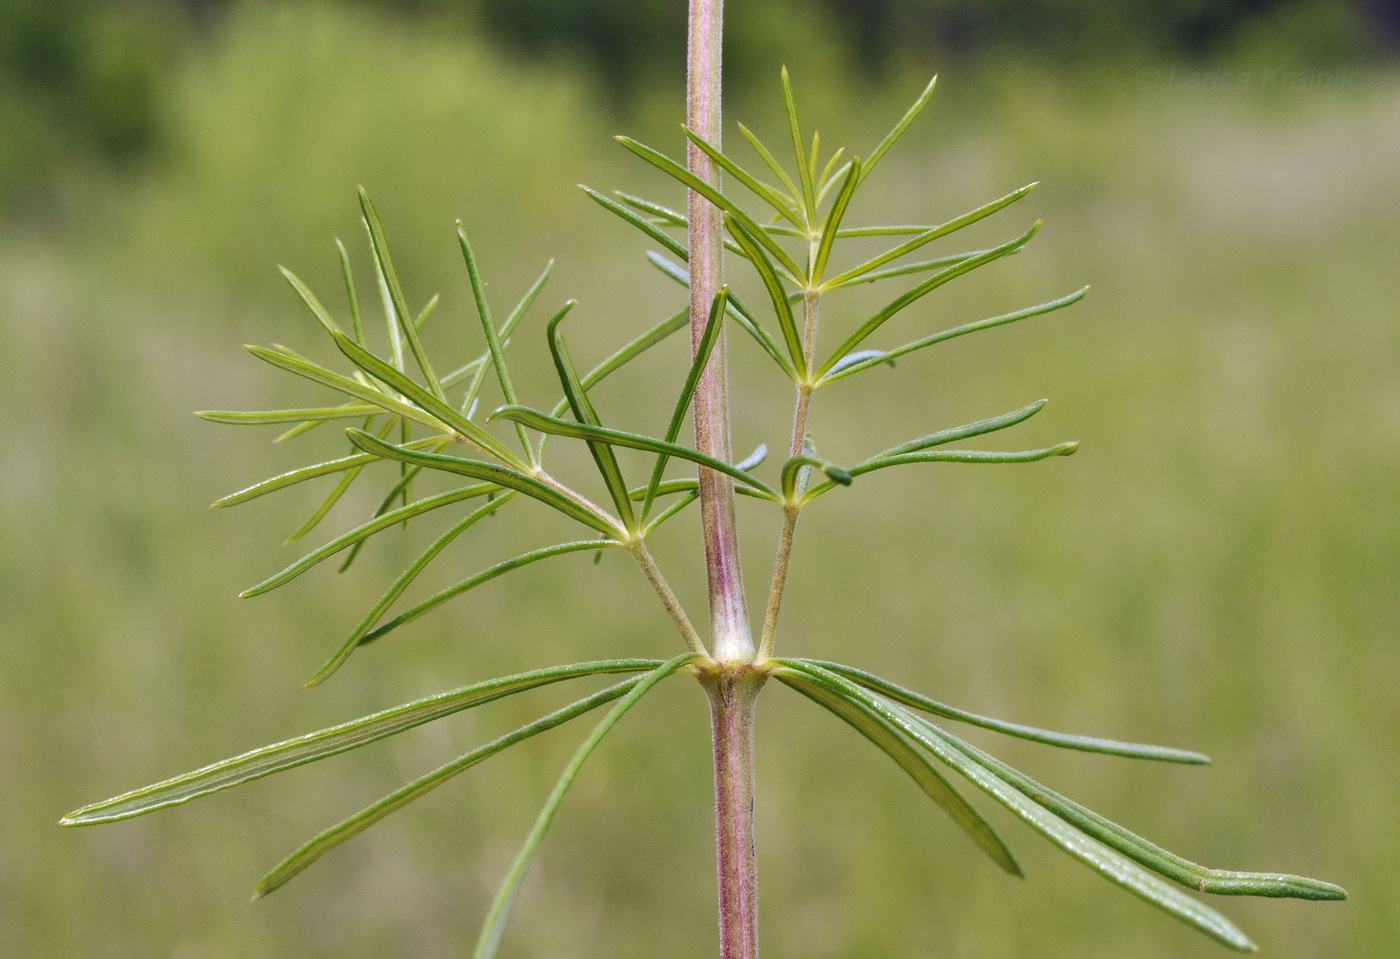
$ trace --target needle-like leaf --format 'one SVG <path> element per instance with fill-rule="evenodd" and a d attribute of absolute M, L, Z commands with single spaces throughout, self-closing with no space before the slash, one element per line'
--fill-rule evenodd
<path fill-rule="evenodd" d="M 773 265 L 757 241 L 756 237 L 739 221 L 726 214 L 724 220 L 732 235 L 750 258 L 770 298 L 787 350 L 789 360 L 799 379 L 807 377 L 807 366 L 800 333 L 793 315 L 787 292 Z"/>
<path fill-rule="evenodd" d="M 834 289 L 891 261 L 914 251 L 931 242 L 980 220 L 1008 206 L 1028 194 L 1037 184 L 1031 183 L 1009 194 L 945 223 L 924 229 L 911 239 L 829 280 L 825 285 L 826 289 Z M 885 231 L 854 230 L 841 233 L 845 236 L 869 235 Z M 910 228 L 900 227 L 891 229 L 898 232 L 904 232 Z"/>
<path fill-rule="evenodd" d="M 1183 894 L 1175 887 L 1051 813 L 962 750 L 941 730 L 829 671 L 807 664 L 796 666 L 836 694 L 860 702 L 889 721 L 894 727 L 973 783 L 1046 838 L 1112 882 L 1223 943 L 1243 952 L 1256 948 L 1244 933 L 1220 913 Z M 785 659 L 785 665 L 798 665 Z"/>
<path fill-rule="evenodd" d="M 463 225 L 460 219 L 457 223 L 457 235 L 461 251 L 468 270 L 469 278 L 478 314 L 499 386 L 507 403 L 516 403 L 516 396 L 514 387 L 505 358 L 500 334 L 495 326 L 485 289 L 485 285 L 481 279 L 476 259 Z M 532 455 L 532 446 L 522 426 L 517 429 L 519 440 L 527 456 Z"/>
<path fill-rule="evenodd" d="M 850 164 L 850 168 L 824 222 L 818 247 L 810 272 L 810 282 L 815 285 L 820 284 L 841 223 L 860 179 L 861 163 L 860 158 L 856 156 Z"/>
<path fill-rule="evenodd" d="M 304 683 L 304 688 L 310 688 L 323 682 L 346 661 L 368 633 L 427 565 L 449 544 L 469 528 L 507 503 L 516 495 L 514 491 L 506 491 L 469 514 L 451 526 L 443 533 L 401 573 L 331 657 Z"/>
<path fill-rule="evenodd" d="M 780 473 L 781 486 L 785 502 L 792 503 L 797 501 L 800 481 L 804 468 L 815 467 L 822 469 L 833 483 L 849 486 L 852 481 L 852 475 L 848 470 L 829 460 L 809 454 L 801 454 L 789 458 L 784 464 Z"/>
<path fill-rule="evenodd" d="M 638 681 L 598 724 L 577 750 L 563 771 L 543 806 L 517 857 L 507 874 L 488 912 L 474 955 L 474 959 L 490 959 L 494 956 L 513 902 L 528 869 L 564 797 L 583 764 L 606 735 L 627 712 L 659 682 L 697 658 L 695 653 L 687 653 L 666 662 Z"/>
<path fill-rule="evenodd" d="M 966 711 L 936 701 L 862 670 L 840 664 L 815 660 L 803 661 L 841 675 L 896 702 L 940 716 L 1024 739 L 1069 749 L 1182 764 L 1209 764 L 1209 757 L 1197 752 L 1153 745 L 1130 743 L 1101 738 L 1062 733 L 995 719 Z"/>
<path fill-rule="evenodd" d="M 662 663 L 646 659 L 617 659 L 553 667 L 502 677 L 448 691 L 283 742 L 276 743 L 116 797 L 75 810 L 59 821 L 62 826 L 89 825 L 131 818 L 349 750 L 463 710 L 544 685 L 593 674 L 656 670 Z"/>
<path fill-rule="evenodd" d="M 721 210 L 730 214 L 748 228 L 769 253 L 794 277 L 800 276 L 801 272 L 787 252 L 745 212 L 729 198 L 679 164 L 655 150 L 626 137 L 616 137 L 618 141 L 630 151 L 668 174 L 707 199 Z"/>
<path fill-rule="evenodd" d="M 446 424 L 423 410 L 355 380 L 330 371 L 283 348 L 271 349 L 250 345 L 245 348 L 256 357 L 272 365 L 326 386 L 345 394 L 375 405 L 391 413 L 402 416 L 443 432 L 452 431 Z M 353 342 L 341 334 L 337 334 L 346 342 Z"/>
<path fill-rule="evenodd" d="M 365 336 L 362 314 L 352 268 L 348 252 L 344 244 L 340 239 L 336 238 L 335 242 L 346 292 L 348 307 L 351 314 L 353 335 L 357 342 L 364 344 Z"/>
<path fill-rule="evenodd" d="M 795 207 L 774 188 L 759 181 L 721 151 L 687 127 L 683 127 L 686 137 L 728 173 L 767 203 L 781 216 L 788 220 L 800 229 L 805 229 L 805 225 Z"/>
<path fill-rule="evenodd" d="M 312 292 L 296 275 L 286 268 L 279 266 L 279 271 L 304 303 L 308 310 L 327 332 L 337 332 L 339 328 L 320 301 Z"/>
<path fill-rule="evenodd" d="M 871 459 L 880 459 L 912 453 L 953 442 L 1005 429 L 1023 422 L 1036 414 L 1049 402 L 1045 399 L 1041 399 L 1011 412 L 927 435 L 883 451 Z"/>
<path fill-rule="evenodd" d="M 1042 221 L 1038 220 L 1028 231 L 1015 239 L 978 256 L 964 260 L 933 275 L 890 303 L 863 324 L 843 342 L 827 361 L 817 372 L 818 377 L 824 376 L 834 365 L 889 319 L 925 295 L 955 278 L 1020 249 L 1033 237 L 1040 227 Z"/>
<path fill-rule="evenodd" d="M 934 76 L 912 106 L 906 112 L 871 154 L 860 177 L 862 181 L 870 172 L 884 155 L 905 132 L 927 103 L 934 91 L 938 76 Z"/>
<path fill-rule="evenodd" d="M 558 544 L 531 551 L 494 565 L 463 581 L 434 594 L 387 622 L 367 632 L 359 641 L 360 646 L 368 644 L 447 601 L 497 577 L 543 559 L 578 551 L 617 547 L 622 545 L 613 539 L 594 539 Z"/>
<path fill-rule="evenodd" d="M 369 231 L 372 249 L 378 268 L 386 286 L 395 317 L 432 395 L 445 402 L 445 394 L 419 338 L 417 327 L 410 312 L 388 249 L 387 240 L 375 207 L 367 192 L 361 187 L 358 192 L 363 215 Z"/>
<path fill-rule="evenodd" d="M 817 216 L 817 206 L 811 165 L 808 161 L 801 127 L 790 77 L 785 65 L 781 71 L 781 82 L 787 121 L 795 160 L 799 173 L 804 216 L 809 224 L 815 224 Z"/>
<path fill-rule="evenodd" d="M 384 442 L 365 432 L 352 429 L 346 431 L 353 443 L 362 449 L 388 459 L 467 476 L 521 492 L 600 532 L 614 537 L 625 536 L 625 530 L 618 527 L 610 517 L 589 508 L 551 486 L 512 468 L 486 462 L 412 450 Z"/>
<path fill-rule="evenodd" d="M 946 330 L 887 351 L 874 351 L 854 362 L 847 363 L 852 354 L 847 354 L 822 377 L 820 383 L 827 383 L 893 360 L 914 351 L 970 333 L 1003 325 L 1054 311 L 1070 305 L 1082 299 L 1088 290 L 1087 286 L 1065 297 L 1018 311 L 977 321 Z"/>
<path fill-rule="evenodd" d="M 1296 875 L 1210 869 L 1185 859 L 1133 833 L 1125 828 L 1045 787 L 1029 777 L 962 740 L 944 733 L 956 746 L 1034 801 L 1072 825 L 1148 868 L 1186 887 L 1202 893 L 1327 901 L 1347 899 L 1346 890 L 1333 884 Z"/>
<path fill-rule="evenodd" d="M 883 717 L 859 703 L 849 700 L 810 680 L 801 672 L 780 670 L 774 674 L 782 682 L 826 708 L 854 728 L 893 759 L 920 787 L 943 810 L 1006 872 L 1018 876 L 1024 875 L 1010 851 L 990 823 L 958 793 L 956 789 Z"/>
<path fill-rule="evenodd" d="M 363 810 L 321 833 L 296 850 L 260 880 L 255 889 L 253 899 L 258 899 L 276 890 L 328 852 L 414 800 L 431 791 L 459 773 L 524 740 L 559 725 L 630 692 L 643 679 L 639 677 L 623 681 L 562 708 L 475 749 L 404 786 Z"/>
<path fill-rule="evenodd" d="M 196 411 L 194 415 L 207 421 L 235 425 L 263 425 L 311 421 L 322 422 L 335 419 L 356 418 L 380 412 L 380 407 L 362 403 L 353 403 L 335 407 L 260 411 Z"/>
<path fill-rule="evenodd" d="M 237 505 L 278 490 L 313 479 L 377 461 L 382 458 L 374 454 L 360 453 L 354 455 L 320 463 L 283 473 L 221 498 L 210 505 L 212 509 Z M 413 441 L 407 448 L 414 449 L 428 447 L 441 442 L 440 437 Z"/>
<path fill-rule="evenodd" d="M 641 435 L 605 427 L 583 424 L 548 416 L 536 410 L 524 407 L 502 407 L 492 413 L 490 419 L 499 418 L 517 420 L 538 431 L 617 446 L 659 453 L 693 462 L 727 474 L 776 499 L 777 495 L 771 488 L 755 477 L 731 464 L 680 445 Z"/>
<path fill-rule="evenodd" d="M 466 440 L 518 470 L 526 465 L 496 438 L 455 409 L 437 394 L 425 389 L 403 373 L 340 333 L 335 333 L 332 338 L 341 352 L 363 371 L 394 389 L 445 424 Z"/>
<path fill-rule="evenodd" d="M 731 290 L 727 306 L 727 312 L 787 374 L 791 378 L 796 379 L 796 373 L 790 361 L 758 321 L 752 312 Z M 688 289 L 690 284 L 689 270 L 653 251 L 648 251 L 646 255 L 649 262 L 666 275 Z M 679 315 L 688 318 L 688 312 Z"/>
<path fill-rule="evenodd" d="M 800 193 L 799 189 L 770 151 L 747 127 L 741 123 L 737 125 L 740 132 L 785 188 L 789 197 L 795 202 Z"/>
<path fill-rule="evenodd" d="M 559 327 L 575 302 L 569 300 L 547 324 L 547 337 L 550 350 L 562 388 L 577 421 L 592 426 L 600 425 L 601 421 L 573 365 Z M 589 441 L 589 450 L 624 526 L 629 530 L 636 530 L 636 521 L 627 492 L 627 485 L 613 450 L 608 444 Z M 524 435 L 524 424 L 516 419 L 517 429 Z"/>
<path fill-rule="evenodd" d="M 430 496 L 383 514 L 341 535 L 303 557 L 280 572 L 240 594 L 244 598 L 260 595 L 285 584 L 341 550 L 357 542 L 413 517 L 459 502 L 484 496 L 499 489 L 499 485 L 492 482 L 486 482 Z M 384 441 L 358 430 L 362 436 L 369 436 L 379 444 Z"/>
<path fill-rule="evenodd" d="M 691 365 L 679 395 L 664 438 L 665 442 L 671 443 L 675 441 L 690 405 L 693 394 L 723 328 L 723 319 L 726 311 L 729 291 L 728 287 L 722 287 L 712 303 L 707 324 L 697 345 Z M 669 456 L 663 453 L 657 456 L 641 509 L 642 523 L 646 521 L 658 486 L 661 482 Z"/>
<path fill-rule="evenodd" d="M 627 209 L 620 204 L 586 186 L 579 185 L 586 195 L 607 210 L 641 231 L 647 236 L 664 247 L 678 257 L 688 261 L 688 250 L 686 246 L 649 221 Z"/>

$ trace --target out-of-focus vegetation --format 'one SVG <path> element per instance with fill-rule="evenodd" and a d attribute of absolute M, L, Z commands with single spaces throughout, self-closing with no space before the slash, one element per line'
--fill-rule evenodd
<path fill-rule="evenodd" d="M 548 299 L 581 298 L 573 349 L 586 361 L 678 306 L 679 290 L 645 268 L 633 237 L 576 193 L 575 181 L 681 199 L 607 140 L 628 131 L 676 150 L 680 68 L 647 76 L 630 107 L 588 63 L 504 53 L 468 22 L 368 5 L 236 5 L 172 19 L 164 6 L 74 5 L 38 68 L 5 55 L 0 179 L 0 400 L 10 415 L 0 437 L 0 769 L 0 955 L 450 957 L 466 950 L 503 869 L 580 729 L 562 730 L 486 765 L 376 828 L 256 907 L 242 901 L 261 871 L 315 830 L 538 711 L 506 701 L 381 747 L 131 823 L 69 833 L 49 824 L 71 807 L 245 749 L 464 682 L 564 659 L 676 651 L 661 611 L 615 612 L 645 589 L 622 562 L 562 559 L 440 610 L 307 694 L 298 688 L 417 542 L 417 530 L 378 544 L 343 578 L 328 572 L 258 601 L 232 597 L 291 556 L 277 546 L 317 493 L 209 513 L 204 502 L 303 460 L 257 433 L 199 423 L 185 411 L 313 398 L 238 350 L 244 340 L 318 350 L 320 338 L 272 267 L 282 261 L 333 299 L 336 233 L 361 257 L 353 185 L 374 191 L 413 297 L 444 294 L 430 334 L 474 347 L 468 292 L 450 227 L 462 215 L 500 299 L 513 297 L 552 255 L 560 260 Z M 826 498 L 804 525 L 781 642 L 785 652 L 860 662 L 956 704 L 1038 724 L 1203 749 L 1215 767 L 1167 769 L 1004 745 L 1007 758 L 1067 793 L 1211 865 L 1303 871 L 1349 887 L 1350 903 L 1222 902 L 1273 958 L 1389 957 L 1400 944 L 1395 816 L 1400 543 L 1400 237 L 1400 74 L 1348 40 L 1330 60 L 1305 47 L 1339 19 L 1282 2 L 1213 59 L 1187 61 L 1168 43 L 1105 59 L 1005 49 L 947 67 L 930 111 L 885 165 L 886 191 L 850 217 L 940 219 L 1038 178 L 1031 210 L 995 217 L 978 237 L 1005 238 L 1038 213 L 1048 225 L 1030 249 L 923 308 L 930 327 L 985 315 L 1095 284 L 1084 305 L 1020 328 L 987 332 L 823 393 L 813 416 L 826 455 L 847 461 L 911 433 L 1053 398 L 1029 430 L 1085 443 L 1074 459 L 1009 469 L 949 466 L 869 479 L 925 498 L 919 518 Z M 1018 884 L 980 860 L 892 767 L 872 789 L 846 770 L 879 762 L 837 723 L 774 688 L 760 714 L 759 832 L 767 955 L 804 957 L 1209 956 L 1224 954 L 1005 824 L 1029 877 Z M 708 731 L 700 692 L 677 681 L 646 702 L 590 762 L 525 888 L 505 949 L 518 956 L 709 955 L 714 941 Z M 794 49 L 770 35 L 826 139 L 867 150 L 920 84 L 918 53 L 893 51 L 881 81 L 851 69 L 842 29 L 814 22 Z M 603 389 L 598 402 L 623 411 L 682 366 L 677 355 Z M 776 130 L 776 67 L 729 110 L 762 133 Z M 489 528 L 454 554 L 466 573 L 507 555 L 504 534 Z M 540 361 L 521 393 L 550 402 L 542 332 L 526 327 L 513 348 Z M 736 389 L 779 390 L 760 359 L 736 343 Z M 694 597 L 699 552 L 679 540 L 662 556 Z M 786 429 L 740 410 L 736 446 L 776 440 Z M 756 575 L 775 535 L 754 511 L 745 529 Z M 0 32 L 8 45 L 41 6 L 8 5 Z M 892 425 L 882 411 L 897 398 L 918 398 L 920 422 Z M 732 3 L 735 42 L 768 5 Z M 494 638 L 506 624 L 530 639 L 513 646 Z"/>

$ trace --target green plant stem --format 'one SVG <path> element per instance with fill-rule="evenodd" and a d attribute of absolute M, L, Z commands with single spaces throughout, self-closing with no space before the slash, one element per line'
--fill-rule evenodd
<path fill-rule="evenodd" d="M 706 560 L 713 654 L 721 662 L 749 662 L 755 653 L 750 630 L 735 517 L 733 480 L 703 466 L 698 472 L 701 516 Z M 723 0 L 691 0 L 689 8 L 687 124 L 700 138 L 718 147 L 721 141 L 721 63 Z M 699 348 L 712 305 L 722 286 L 723 227 L 720 210 L 693 189 L 688 197 L 692 355 Z M 721 330 L 694 394 L 693 409 L 697 450 L 711 456 L 732 463 L 725 333 Z M 688 169 L 697 177 L 717 187 L 720 183 L 720 167 L 692 141 L 688 147 Z"/>
<path fill-rule="evenodd" d="M 715 770 L 717 849 L 721 959 L 757 959 L 759 949 L 757 918 L 757 870 L 753 829 L 754 791 L 753 732 L 757 696 L 767 678 L 767 670 L 750 664 L 734 665 L 718 664 L 712 669 L 701 673 L 700 679 L 710 699 Z"/>
<path fill-rule="evenodd" d="M 759 662 L 765 661 L 773 655 L 778 617 L 782 602 L 796 528 L 801 509 L 800 502 L 784 503 L 782 528 L 780 532 L 758 654 Z M 815 384 L 805 381 L 799 381 L 797 388 L 789 456 L 798 456 L 804 452 L 807 420 Z M 804 296 L 804 323 L 803 348 L 807 368 L 811 370 L 815 354 L 816 336 L 820 313 L 820 292 L 810 289 Z M 799 500 L 802 488 L 806 483 L 799 483 Z"/>
<path fill-rule="evenodd" d="M 666 609 L 674 621 L 691 651 L 709 658 L 708 651 L 677 598 L 642 540 L 636 539 L 627 547 L 644 575 L 657 593 Z"/>

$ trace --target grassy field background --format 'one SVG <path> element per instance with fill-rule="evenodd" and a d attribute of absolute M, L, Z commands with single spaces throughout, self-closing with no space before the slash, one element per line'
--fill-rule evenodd
<path fill-rule="evenodd" d="M 422 772 L 536 715 L 559 696 L 504 701 L 365 750 L 127 824 L 69 832 L 51 824 L 70 808 L 228 755 L 445 688 L 558 661 L 679 651 L 660 609 L 620 556 L 563 558 L 472 593 L 364 653 L 313 693 L 298 688 L 429 531 L 388 534 L 344 577 L 322 568 L 283 592 L 242 602 L 234 594 L 299 555 L 280 541 L 318 501 L 314 489 L 223 512 L 202 507 L 226 492 L 340 449 L 335 427 L 275 448 L 268 434 L 203 424 L 186 411 L 320 403 L 320 395 L 243 354 L 241 343 L 281 342 L 326 360 L 331 352 L 272 268 L 282 262 L 339 305 L 333 235 L 344 236 L 368 276 L 353 191 L 362 182 L 375 196 L 415 303 L 441 292 L 432 345 L 457 356 L 480 349 L 451 223 L 467 221 L 500 308 L 557 256 L 545 304 L 580 298 L 570 345 L 584 363 L 680 306 L 680 291 L 643 265 L 643 244 L 581 196 L 574 183 L 682 198 L 608 139 L 623 131 L 676 153 L 679 71 L 623 116 L 595 107 L 588 77 L 566 67 L 524 66 L 457 32 L 410 30 L 360 11 L 247 6 L 177 58 L 161 109 L 174 133 L 156 164 L 115 175 L 75 174 L 53 221 L 0 227 L 0 490 L 0 770 L 0 954 L 86 957 L 447 957 L 469 952 L 487 903 L 582 725 L 544 736 L 461 777 L 333 854 L 266 902 L 245 903 L 255 879 L 305 838 Z M 1041 214 L 1047 226 L 1024 253 L 942 290 L 880 344 L 1094 286 L 1073 310 L 960 340 L 823 391 L 812 424 L 824 454 L 848 462 L 910 436 L 1051 397 L 1049 408 L 1004 441 L 1022 448 L 1079 438 L 1076 457 L 1019 467 L 930 466 L 879 474 L 813 508 L 803 524 L 780 641 L 784 652 L 850 661 L 969 709 L 1032 724 L 1202 749 L 1211 768 L 1161 768 L 974 737 L 1045 782 L 1190 857 L 1223 867 L 1303 872 L 1346 885 L 1348 904 L 1215 900 L 1275 959 L 1392 956 L 1400 945 L 1399 703 L 1400 559 L 1400 73 L 1372 66 L 1324 80 L 1262 55 L 1198 79 L 1168 62 L 1054 73 L 1013 59 L 941 79 L 936 99 L 851 218 L 940 221 L 1035 179 L 1032 197 L 977 228 L 968 245 L 1005 240 Z M 1024 883 L 999 874 L 888 762 L 787 690 L 773 688 L 760 713 L 759 825 L 765 954 L 774 957 L 1207 957 L 1223 950 L 1094 877 L 991 808 L 1027 871 Z M 705 956 L 715 951 L 707 719 L 700 691 L 678 680 L 651 696 L 590 761 L 522 892 L 502 956 Z M 828 142 L 867 152 L 925 81 L 911 71 L 875 89 L 798 48 L 787 53 L 808 115 Z M 735 341 L 736 446 L 785 442 L 787 392 L 755 349 Z M 677 348 L 599 390 L 598 403 L 630 426 L 655 430 L 683 363 Z M 439 570 L 442 586 L 556 532 L 533 513 L 520 525 L 488 523 Z M 525 397 L 554 401 L 539 315 L 515 341 Z M 685 598 L 701 609 L 693 516 L 658 549 Z M 737 91 L 728 114 L 779 141 L 776 70 L 769 89 Z M 755 591 L 763 585 L 776 524 L 747 502 L 740 514 Z M 831 307 L 828 330 L 856 322 L 874 301 L 861 293 Z M 372 503 L 353 497 L 329 521 L 344 529 Z M 1276 82 L 1279 71 L 1315 78 L 1298 90 Z"/>

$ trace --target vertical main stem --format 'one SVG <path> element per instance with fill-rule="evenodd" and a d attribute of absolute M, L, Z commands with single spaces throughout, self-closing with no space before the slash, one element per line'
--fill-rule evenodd
<path fill-rule="evenodd" d="M 714 666 L 700 678 L 710 699 L 715 772 L 720 944 L 721 959 L 758 959 L 757 872 L 753 826 L 754 769 L 753 758 L 754 707 L 766 673 L 751 666 L 756 651 L 749 626 L 735 518 L 733 481 L 727 476 L 701 466 L 698 477 L 707 574 Z M 721 68 L 723 0 L 689 0 L 688 35 L 687 125 L 702 139 L 718 146 L 721 142 Z M 688 195 L 691 355 L 699 345 L 722 281 L 722 221 L 719 210 L 693 190 Z M 726 339 L 722 327 L 694 394 L 693 409 L 697 450 L 732 463 L 727 381 Z M 716 164 L 694 144 L 687 146 L 690 172 L 718 188 L 721 174 Z"/>
<path fill-rule="evenodd" d="M 716 813 L 719 892 L 720 959 L 758 959 L 757 894 L 757 872 L 753 825 L 754 791 L 753 734 L 756 700 L 767 674 L 750 666 L 722 667 L 701 679 L 710 698 L 715 768 Z"/>
<path fill-rule="evenodd" d="M 702 466 L 698 472 L 701 514 L 707 569 L 713 656 L 721 662 L 748 662 L 755 652 L 749 625 L 735 517 L 733 479 Z M 703 139 L 717 146 L 721 143 L 721 65 L 723 0 L 691 0 L 689 11 L 687 109 L 687 125 Z M 697 348 L 722 282 L 722 222 L 719 210 L 693 190 L 688 195 L 691 346 Z M 732 462 L 727 380 L 726 339 L 721 329 L 709 361 L 695 391 L 693 405 L 697 450 L 727 462 Z M 688 167 L 697 177 L 719 187 L 720 172 L 716 164 L 693 143 L 688 146 Z"/>

